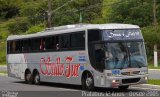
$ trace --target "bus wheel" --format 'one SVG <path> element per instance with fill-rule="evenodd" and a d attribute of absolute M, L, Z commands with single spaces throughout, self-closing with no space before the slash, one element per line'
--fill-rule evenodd
<path fill-rule="evenodd" d="M 33 84 L 33 77 L 30 71 L 28 69 L 25 73 L 25 82 L 28 84 Z"/>
<path fill-rule="evenodd" d="M 127 90 L 129 87 L 129 85 L 125 86 L 119 86 L 119 90 Z"/>
<path fill-rule="evenodd" d="M 82 88 L 86 90 L 93 91 L 94 89 L 94 83 L 93 76 L 89 73 L 87 73 L 87 74 L 83 76 L 82 83 Z"/>
<path fill-rule="evenodd" d="M 34 74 L 34 84 L 39 85 L 40 83 L 40 76 L 38 71 L 35 71 Z"/>

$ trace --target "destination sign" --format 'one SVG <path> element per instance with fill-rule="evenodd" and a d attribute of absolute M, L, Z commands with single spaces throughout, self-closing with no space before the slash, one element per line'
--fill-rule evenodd
<path fill-rule="evenodd" d="M 138 30 L 104 30 L 103 34 L 104 40 L 132 40 L 143 39 L 142 35 L 140 31 L 141 30 L 136 29 Z"/>

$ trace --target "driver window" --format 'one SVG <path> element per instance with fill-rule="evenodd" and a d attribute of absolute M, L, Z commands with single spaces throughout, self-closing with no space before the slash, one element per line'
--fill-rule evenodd
<path fill-rule="evenodd" d="M 105 55 L 104 49 L 104 45 L 102 44 L 95 44 L 95 49 L 94 47 L 95 51 L 95 63 L 96 67 L 99 71 L 103 71 L 104 67 Z"/>

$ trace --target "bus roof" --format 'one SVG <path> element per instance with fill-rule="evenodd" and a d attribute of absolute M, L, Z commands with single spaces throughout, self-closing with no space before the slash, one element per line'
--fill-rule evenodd
<path fill-rule="evenodd" d="M 40 32 L 34 33 L 34 34 L 18 35 L 12 35 L 7 38 L 7 40 L 23 39 L 25 38 L 40 37 L 46 36 L 59 34 L 72 32 L 83 31 L 87 29 L 137 29 L 140 27 L 136 25 L 126 24 L 122 24 L 114 23 L 116 24 L 112 23 L 114 24 L 77 24 L 69 25 L 61 26 L 57 27 L 49 28 L 47 30 Z"/>

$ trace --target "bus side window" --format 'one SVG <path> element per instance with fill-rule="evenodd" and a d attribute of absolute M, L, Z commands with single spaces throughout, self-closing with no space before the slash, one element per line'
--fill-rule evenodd
<path fill-rule="evenodd" d="M 52 44 L 51 45 L 53 50 L 56 50 L 56 37 L 54 35 L 52 38 Z"/>
<path fill-rule="evenodd" d="M 27 39 L 23 40 L 23 45 L 22 50 L 23 52 L 27 52 L 30 51 L 30 39 Z"/>
<path fill-rule="evenodd" d="M 98 30 L 88 30 L 88 43 L 95 41 L 97 41 L 101 40 L 101 32 Z"/>
<path fill-rule="evenodd" d="M 16 45 L 15 41 L 12 41 L 11 44 L 11 52 L 14 53 L 15 53 L 16 49 Z"/>
<path fill-rule="evenodd" d="M 15 52 L 17 53 L 21 53 L 22 50 L 21 45 L 22 47 L 21 40 L 15 41 L 16 44 L 15 45 Z"/>
<path fill-rule="evenodd" d="M 74 33 L 70 35 L 71 37 L 71 48 L 74 49 L 84 49 L 85 47 L 85 33 L 84 32 L 80 32 L 78 33 Z"/>
<path fill-rule="evenodd" d="M 46 46 L 46 50 L 55 50 L 56 45 L 55 42 L 55 37 L 51 36 L 53 37 L 46 37 L 45 41 L 46 40 L 45 42 Z"/>
<path fill-rule="evenodd" d="M 40 41 L 40 45 L 39 49 L 42 51 L 45 51 L 46 49 L 46 43 L 45 38 L 41 38 Z"/>
<path fill-rule="evenodd" d="M 60 36 L 56 36 L 55 39 L 56 37 L 56 43 L 55 41 L 56 46 L 56 50 L 60 50 Z"/>
<path fill-rule="evenodd" d="M 93 30 L 88 30 L 88 49 L 90 61 L 92 66 L 97 70 L 101 72 L 103 72 L 104 68 L 104 62 L 103 64 L 105 56 L 105 52 L 103 50 L 103 45 L 101 44 L 94 43 L 96 42 L 100 41 L 99 42 L 102 40 L 101 35 L 101 34 L 100 30 L 95 30 L 97 29 Z"/>
<path fill-rule="evenodd" d="M 61 48 L 64 49 L 69 49 L 70 47 L 70 34 L 64 34 L 66 35 L 61 35 L 61 42 L 60 40 Z"/>
<path fill-rule="evenodd" d="M 11 51 L 10 47 L 10 43 L 12 42 L 8 41 L 7 42 L 7 54 L 8 54 L 12 53 L 9 51 Z"/>
<path fill-rule="evenodd" d="M 34 38 L 30 40 L 31 50 L 31 51 L 35 52 L 33 51 L 39 51 L 40 39 L 38 38 Z"/>

